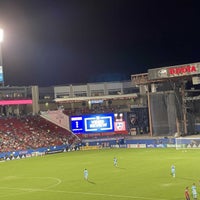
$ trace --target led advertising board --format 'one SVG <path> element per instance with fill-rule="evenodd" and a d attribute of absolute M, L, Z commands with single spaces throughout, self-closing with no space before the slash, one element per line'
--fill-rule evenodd
<path fill-rule="evenodd" d="M 0 100 L 0 105 L 23 105 L 32 104 L 32 100 L 30 99 L 25 99 L 23 100 Z"/>
<path fill-rule="evenodd" d="M 78 134 L 84 134 L 94 133 L 109 132 L 113 132 L 114 130 L 114 114 L 112 113 L 106 114 L 97 114 L 85 115 L 75 116 L 71 116 L 71 129 L 73 133 Z"/>

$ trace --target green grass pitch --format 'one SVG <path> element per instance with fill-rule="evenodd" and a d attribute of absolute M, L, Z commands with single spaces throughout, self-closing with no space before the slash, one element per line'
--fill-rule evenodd
<path fill-rule="evenodd" d="M 12 161 L 0 162 L 0 199 L 3 200 L 82 200 L 129 200 L 133 199 L 138 200 L 179 200 L 184 199 L 184 191 L 186 186 L 191 187 L 195 181 L 199 197 L 200 185 L 199 186 L 200 175 L 200 154 L 199 150 L 190 150 L 160 149 L 107 149 L 105 150 L 81 151 L 60 153 L 41 157 L 35 157 Z M 170 168 L 173 163 L 176 167 L 176 178 L 170 176 Z M 87 168 L 89 172 L 89 181 L 85 181 L 83 175 L 84 168 Z M 118 160 L 118 167 L 113 167 L 113 159 L 115 155 Z"/>

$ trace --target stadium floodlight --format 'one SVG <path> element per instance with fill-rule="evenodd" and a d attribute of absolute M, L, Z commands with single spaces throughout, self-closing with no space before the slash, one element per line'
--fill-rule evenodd
<path fill-rule="evenodd" d="M 3 41 L 4 34 L 3 29 L 0 29 L 0 42 L 4 42 Z"/>

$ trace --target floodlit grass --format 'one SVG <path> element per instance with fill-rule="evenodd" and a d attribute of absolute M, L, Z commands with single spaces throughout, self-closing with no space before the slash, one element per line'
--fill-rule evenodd
<path fill-rule="evenodd" d="M 191 188 L 192 183 L 196 182 L 198 193 L 200 190 L 199 182 L 200 178 L 200 152 L 196 150 L 185 151 L 172 149 L 110 149 L 106 150 L 81 151 L 73 152 L 69 152 L 57 154 L 3 162 L 0 163 L 0 200 L 59 200 L 91 200 L 128 200 L 132 199 L 139 200 L 173 200 L 184 199 L 184 190 L 187 185 Z M 173 163 L 176 167 L 176 178 L 170 177 L 170 168 Z M 83 177 L 83 171 L 86 167 L 89 172 L 89 181 L 85 181 Z M 113 159 L 115 155 L 118 159 L 118 167 L 113 167 Z"/>

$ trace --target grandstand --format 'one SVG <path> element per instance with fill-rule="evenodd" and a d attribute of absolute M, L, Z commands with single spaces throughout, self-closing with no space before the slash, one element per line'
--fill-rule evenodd
<path fill-rule="evenodd" d="M 137 139 L 153 139 L 153 143 L 159 145 L 165 143 L 170 144 L 175 143 L 170 139 L 179 136 L 187 136 L 195 134 L 199 134 L 199 90 L 197 89 L 199 77 L 199 62 L 185 65 L 151 69 L 147 73 L 132 75 L 130 81 L 118 82 L 89 83 L 82 85 L 67 85 L 46 87 L 32 86 L 16 87 L 18 86 L 1 87 L 0 91 L 0 125 L 1 127 L 0 142 L 2 157 L 8 152 L 15 152 L 26 151 L 31 154 L 39 149 L 46 153 L 59 149 L 63 151 L 72 148 L 78 148 L 91 145 L 101 147 L 136 145 L 138 141 L 130 143 L 128 140 Z M 141 146 L 145 143 L 140 141 Z"/>

